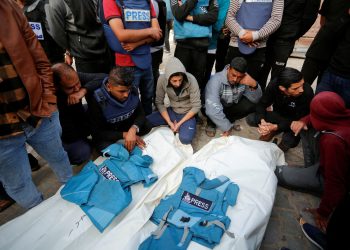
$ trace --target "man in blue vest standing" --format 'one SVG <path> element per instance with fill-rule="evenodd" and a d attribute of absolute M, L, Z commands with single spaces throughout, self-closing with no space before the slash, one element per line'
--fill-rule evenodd
<path fill-rule="evenodd" d="M 103 0 L 101 6 L 103 9 L 103 17 L 105 20 L 105 34 L 109 45 L 115 53 L 117 66 L 126 67 L 134 67 L 134 86 L 140 89 L 142 105 L 146 114 L 150 114 L 152 111 L 153 85 L 152 63 L 151 62 L 150 43 L 159 40 L 162 36 L 162 32 L 159 26 L 153 5 L 147 0 Z"/>
<path fill-rule="evenodd" d="M 225 61 L 228 65 L 234 57 L 242 57 L 246 59 L 248 63 L 247 73 L 252 77 L 259 82 L 265 61 L 266 43 L 268 37 L 278 29 L 281 23 L 284 5 L 284 0 L 231 0 L 226 20 L 226 25 L 229 29 L 231 33 L 231 38 Z"/>
<path fill-rule="evenodd" d="M 206 81 L 205 78 L 206 58 L 210 39 L 212 35 L 212 25 L 217 21 L 218 11 L 218 5 L 217 0 L 184 0 L 180 1 L 176 0 L 171 0 L 171 7 L 174 18 L 174 28 L 175 38 L 177 43 L 174 56 L 178 58 L 186 68 L 186 71 L 194 75 L 199 85 L 201 92 L 201 96 L 202 104 L 204 104 L 204 93 Z"/>

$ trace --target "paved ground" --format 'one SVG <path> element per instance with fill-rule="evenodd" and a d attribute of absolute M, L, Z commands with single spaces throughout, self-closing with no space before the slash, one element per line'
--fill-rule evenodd
<path fill-rule="evenodd" d="M 260 249 L 267 250 L 276 250 L 283 246 L 288 247 L 293 250 L 298 250 L 315 249 L 303 235 L 298 224 L 298 220 L 301 210 L 306 207 L 317 207 L 319 199 L 310 195 L 300 193 L 291 191 L 278 187 L 274 205 L 268 226 Z M 43 167 L 38 171 L 32 174 L 34 181 L 40 190 L 43 192 L 45 199 L 53 195 L 60 186 L 51 170 L 41 159 L 40 162 Z M 18 216 L 26 212 L 16 204 L 0 214 L 0 225 L 1 225 Z M 198 132 L 193 143 L 194 150 L 197 151 L 212 139 L 205 135 L 205 123 L 198 126 Z M 253 139 L 258 138 L 258 134 L 255 128 L 249 127 L 243 119 L 237 122 L 242 126 L 243 130 L 234 134 L 236 135 Z M 300 145 L 298 147 L 290 150 L 286 155 L 286 159 L 289 164 L 302 164 L 303 160 Z M 304 59 L 291 58 L 287 65 L 300 69 Z M 81 167 L 74 167 L 75 172 L 79 171 Z M 220 131 L 217 130 L 216 137 L 220 137 Z M 170 54 L 165 54 L 164 61 L 168 58 Z M 172 52 L 174 51 L 174 47 L 172 47 Z"/>

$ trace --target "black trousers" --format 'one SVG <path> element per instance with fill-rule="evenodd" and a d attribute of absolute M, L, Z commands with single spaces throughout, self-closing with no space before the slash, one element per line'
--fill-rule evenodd
<path fill-rule="evenodd" d="M 265 63 L 265 58 L 266 48 L 259 48 L 255 50 L 255 52 L 249 55 L 242 54 L 239 50 L 238 47 L 235 47 L 229 46 L 226 56 L 225 60 L 225 64 L 230 64 L 233 58 L 238 57 L 242 57 L 246 59 L 248 64 L 247 73 L 256 80 L 258 81 L 261 77 L 262 69 Z"/>
<path fill-rule="evenodd" d="M 263 67 L 260 79 L 257 79 L 263 91 L 267 84 L 267 78 L 271 70 L 271 75 L 270 82 L 277 78 L 280 73 L 286 66 L 287 61 L 294 48 L 295 41 L 293 40 L 273 39 L 269 39 L 267 43 L 266 52 L 266 61 Z"/>
<path fill-rule="evenodd" d="M 177 43 L 174 56 L 178 58 L 182 63 L 185 67 L 187 72 L 191 73 L 196 79 L 198 83 L 201 93 L 201 101 L 203 105 L 205 100 L 204 95 L 206 83 L 205 78 L 205 72 L 207 56 L 207 48 L 188 48 L 183 46 L 179 43 Z"/>
<path fill-rule="evenodd" d="M 280 132 L 284 132 L 282 136 L 282 140 L 281 143 L 285 145 L 285 146 L 289 148 L 293 148 L 297 146 L 299 144 L 300 140 L 300 135 L 296 136 L 295 136 L 293 131 L 289 129 L 285 131 L 277 131 Z M 270 111 L 266 112 L 265 121 L 268 122 L 275 124 L 278 124 L 285 121 L 290 121 L 276 112 Z M 260 121 L 255 113 L 249 115 L 246 119 L 247 123 L 251 126 L 258 127 L 258 124 L 260 124 Z"/>
<path fill-rule="evenodd" d="M 236 104 L 232 104 L 232 105 L 228 107 L 224 107 L 223 111 L 227 119 L 232 123 L 236 122 L 235 121 L 244 117 L 255 111 L 256 104 L 253 103 L 243 96 L 240 101 Z M 207 116 L 207 121 L 208 125 L 212 127 L 216 127 L 216 126 Z"/>
<path fill-rule="evenodd" d="M 152 69 L 154 80 L 153 98 L 155 97 L 156 91 L 157 82 L 159 77 L 159 67 L 162 62 L 163 54 L 163 48 L 155 52 L 151 53 L 152 59 Z"/>

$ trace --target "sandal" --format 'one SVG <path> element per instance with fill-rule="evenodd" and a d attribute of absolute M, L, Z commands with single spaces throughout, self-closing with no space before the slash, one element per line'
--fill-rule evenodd
<path fill-rule="evenodd" d="M 206 135 L 209 137 L 214 137 L 216 133 L 216 129 L 217 128 L 213 127 L 207 125 L 205 129 Z"/>
<path fill-rule="evenodd" d="M 236 131 L 241 131 L 242 129 L 243 128 L 239 125 L 237 124 L 233 124 L 235 125 L 232 125 L 232 129 Z"/>

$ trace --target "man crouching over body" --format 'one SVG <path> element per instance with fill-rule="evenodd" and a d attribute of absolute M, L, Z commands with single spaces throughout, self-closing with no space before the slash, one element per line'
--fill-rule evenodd
<path fill-rule="evenodd" d="M 116 142 L 121 139 L 124 139 L 124 145 L 128 151 L 131 151 L 136 145 L 142 148 L 145 146 L 145 143 L 139 136 L 147 134 L 150 131 L 151 127 L 146 120 L 143 108 L 142 108 L 139 97 L 138 90 L 132 86 L 133 78 L 133 69 L 129 67 L 116 67 L 111 70 L 108 77 L 104 79 L 101 87 L 96 90 L 89 106 L 90 110 L 90 117 L 93 141 L 98 151 L 100 151 L 109 145 Z"/>

